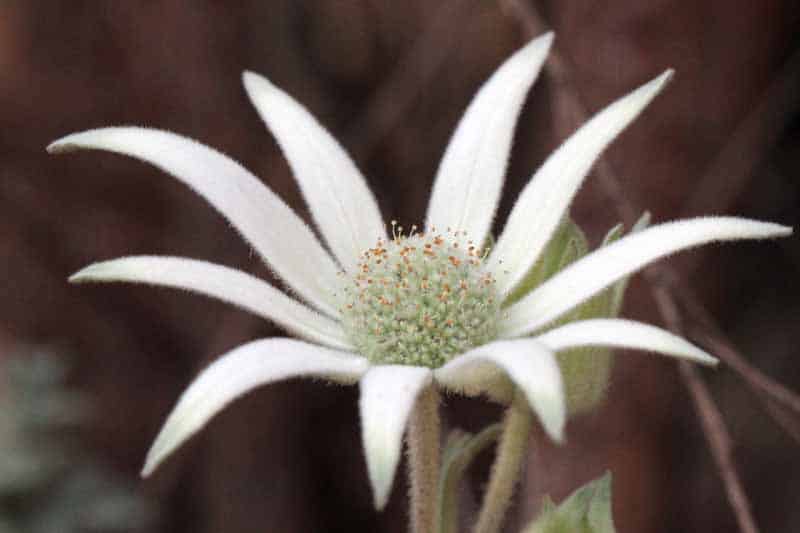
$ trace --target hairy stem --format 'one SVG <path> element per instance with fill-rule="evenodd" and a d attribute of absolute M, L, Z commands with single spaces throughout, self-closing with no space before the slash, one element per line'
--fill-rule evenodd
<path fill-rule="evenodd" d="M 516 397 L 513 403 L 507 408 L 503 425 L 503 429 L 492 470 L 477 524 L 474 529 L 474 533 L 496 533 L 500 531 L 504 518 L 512 499 L 515 488 L 523 469 L 531 431 L 533 415 L 525 402 Z"/>
<path fill-rule="evenodd" d="M 437 513 L 437 493 L 440 471 L 440 438 L 439 395 L 433 385 L 420 392 L 410 420 L 408 431 L 408 441 L 411 519 L 411 532 L 416 533 L 430 533 L 434 531 L 438 520 Z"/>

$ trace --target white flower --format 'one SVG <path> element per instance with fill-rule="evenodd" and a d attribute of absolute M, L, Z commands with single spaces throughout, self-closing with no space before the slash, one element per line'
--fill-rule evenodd
<path fill-rule="evenodd" d="M 701 218 L 661 224 L 625 237 L 573 263 L 512 305 L 503 308 L 503 301 L 536 263 L 596 158 L 663 87 L 673 72 L 668 71 L 600 111 L 547 159 L 520 195 L 495 246 L 488 255 L 478 250 L 489 236 L 501 190 L 515 124 L 527 93 L 543 65 L 554 36 L 547 34 L 529 43 L 507 60 L 478 92 L 455 131 L 438 170 L 423 232 L 403 231 L 393 226 L 389 237 L 376 202 L 358 169 L 335 139 L 297 102 L 258 74 L 244 73 L 245 90 L 286 156 L 327 249 L 295 213 L 265 185 L 233 160 L 199 143 L 168 132 L 135 127 L 102 128 L 69 135 L 47 147 L 54 154 L 77 149 L 100 149 L 132 156 L 155 165 L 195 190 L 224 215 L 299 299 L 295 299 L 244 272 L 193 259 L 153 256 L 128 257 L 93 264 L 74 275 L 72 281 L 127 281 L 187 289 L 229 302 L 273 321 L 304 341 L 279 338 L 257 340 L 236 348 L 205 369 L 183 394 L 150 449 L 143 472 L 145 476 L 232 400 L 263 384 L 305 375 L 345 384 L 360 383 L 360 411 L 368 470 L 378 509 L 387 502 L 402 448 L 402 436 L 417 395 L 428 385 L 471 395 L 489 392 L 496 396 L 510 381 L 522 392 L 552 439 L 561 440 L 566 416 L 562 381 L 554 352 L 589 345 L 635 348 L 710 363 L 715 359 L 688 342 L 654 326 L 625 320 L 599 319 L 574 322 L 540 333 L 552 322 L 614 282 L 667 254 L 712 241 L 772 237 L 790 234 L 790 227 L 729 217 Z"/>

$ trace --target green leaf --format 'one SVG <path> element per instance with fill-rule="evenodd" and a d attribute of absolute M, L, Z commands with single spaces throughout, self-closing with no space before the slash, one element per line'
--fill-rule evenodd
<path fill-rule="evenodd" d="M 502 426 L 499 422 L 491 425 L 474 435 L 456 430 L 451 433 L 448 439 L 444 450 L 438 497 L 439 511 L 439 533 L 456 533 L 458 529 L 458 504 L 459 488 L 466 470 L 478 454 L 496 441 L 500 435 Z"/>
<path fill-rule="evenodd" d="M 549 498 L 545 497 L 539 517 L 525 528 L 522 533 L 615 533 L 612 514 L 612 475 L 607 472 L 604 476 L 585 485 L 574 492 L 560 504 L 555 506 Z"/>
<path fill-rule="evenodd" d="M 82 435 L 89 422 L 93 404 L 88 396 L 68 385 L 68 365 L 66 359 L 43 348 L 27 348 L 19 354 L 0 361 L 0 467 L 0 533 L 50 533 L 55 531 L 67 533 L 98 531 L 119 533 L 142 530 L 155 520 L 154 509 L 117 473 L 103 468 L 83 445 Z"/>

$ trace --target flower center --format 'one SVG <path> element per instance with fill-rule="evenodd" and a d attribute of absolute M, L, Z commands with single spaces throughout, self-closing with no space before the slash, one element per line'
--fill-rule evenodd
<path fill-rule="evenodd" d="M 392 241 L 379 240 L 376 245 L 363 253 L 354 276 L 348 275 L 343 291 L 342 324 L 358 352 L 376 364 L 403 364 L 436 368 L 469 349 L 496 339 L 500 312 L 494 278 L 483 267 L 484 254 L 461 232 L 448 230 L 443 236 L 434 230 L 428 233 L 416 233 L 416 225 L 407 236 L 392 221 Z"/>

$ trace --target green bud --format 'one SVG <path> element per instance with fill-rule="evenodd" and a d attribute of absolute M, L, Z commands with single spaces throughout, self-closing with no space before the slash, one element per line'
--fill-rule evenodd
<path fill-rule="evenodd" d="M 613 365 L 613 351 L 607 348 L 586 347 L 560 352 L 557 356 L 563 377 L 568 413 L 574 415 L 590 411 L 601 403 L 605 396 Z M 558 272 L 588 253 L 587 239 L 581 229 L 570 219 L 566 219 L 557 230 L 538 262 L 532 267 L 516 290 L 511 294 L 506 305 L 515 302 Z M 624 278 L 579 306 L 553 324 L 553 328 L 573 321 L 597 318 L 612 318 L 618 316 L 621 309 L 628 278 Z M 623 236 L 623 226 L 619 224 L 609 230 L 602 242 L 601 247 L 611 243 Z M 649 213 L 645 213 L 633 227 L 632 232 L 645 228 L 651 219 Z"/>
<path fill-rule="evenodd" d="M 579 226 L 567 218 L 560 225 L 552 237 L 538 261 L 531 268 L 516 288 L 506 299 L 504 303 L 506 307 L 512 305 L 553 275 L 588 252 L 588 241 Z"/>
<path fill-rule="evenodd" d="M 545 497 L 542 509 L 538 518 L 524 529 L 523 533 L 615 533 L 612 512 L 612 479 L 611 474 L 607 472 L 604 476 L 585 485 L 574 492 L 557 507 L 548 497 Z"/>
<path fill-rule="evenodd" d="M 613 351 L 607 348 L 586 347 L 561 352 L 557 356 L 564 381 L 568 413 L 574 415 L 589 411 L 601 403 L 605 396 L 613 366 Z M 579 320 L 616 317 L 620 309 L 626 280 L 617 283 L 581 305 L 561 320 L 559 324 Z M 622 225 L 618 224 L 607 233 L 601 246 L 608 245 L 622 236 Z"/>

